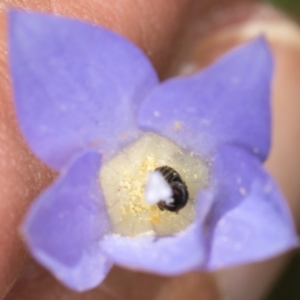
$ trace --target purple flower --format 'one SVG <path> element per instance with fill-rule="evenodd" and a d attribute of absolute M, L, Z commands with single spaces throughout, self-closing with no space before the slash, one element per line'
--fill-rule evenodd
<path fill-rule="evenodd" d="M 230 52 L 206 70 L 189 77 L 171 79 L 161 84 L 147 57 L 133 44 L 109 30 L 77 21 L 40 14 L 11 11 L 9 15 L 9 51 L 16 110 L 21 130 L 34 153 L 51 167 L 62 172 L 58 180 L 38 197 L 29 211 L 22 228 L 22 233 L 33 256 L 65 284 L 75 290 L 81 291 L 94 287 L 103 280 L 114 263 L 131 268 L 160 274 L 173 275 L 192 270 L 209 270 L 268 258 L 298 245 L 298 241 L 290 214 L 280 192 L 261 164 L 266 158 L 270 149 L 270 85 L 273 69 L 272 56 L 263 37 Z M 142 176 L 166 161 L 179 172 L 186 182 L 190 195 L 187 206 L 177 213 L 163 211 L 141 199 L 143 185 L 135 186 Z"/>

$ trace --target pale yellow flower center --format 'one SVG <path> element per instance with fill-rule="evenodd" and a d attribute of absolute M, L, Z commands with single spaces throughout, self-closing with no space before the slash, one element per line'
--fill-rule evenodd
<path fill-rule="evenodd" d="M 152 133 L 144 133 L 141 138 L 120 153 L 102 166 L 100 174 L 100 180 L 108 210 L 112 222 L 114 233 L 120 234 L 125 236 L 148 235 L 146 234 L 161 235 L 169 235 L 183 230 L 195 220 L 195 199 L 199 191 L 208 185 L 209 171 L 208 164 L 198 156 L 179 147 L 172 142 L 164 138 Z M 177 213 L 166 211 L 162 211 L 155 205 L 151 205 L 144 200 L 144 189 L 150 172 L 161 166 L 168 166 L 177 171 L 185 182 L 187 186 L 189 194 L 189 199 L 187 205 Z"/>

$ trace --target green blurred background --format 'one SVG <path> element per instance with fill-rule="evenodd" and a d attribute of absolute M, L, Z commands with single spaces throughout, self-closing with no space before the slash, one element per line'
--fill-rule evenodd
<path fill-rule="evenodd" d="M 283 10 L 284 10 L 291 14 L 295 17 L 299 19 L 300 19 L 300 0 L 269 0 L 271 1 L 265 0 L 267 1 L 262 1 L 265 2 L 272 3 Z"/>
<path fill-rule="evenodd" d="M 300 300 L 300 251 L 297 251 L 293 258 L 287 267 L 285 271 L 281 276 L 273 289 L 265 300 Z M 300 20 L 300 0 L 267 0 L 263 2 L 271 3 L 278 7 L 282 10 L 285 11 L 295 18 L 295 19 Z"/>

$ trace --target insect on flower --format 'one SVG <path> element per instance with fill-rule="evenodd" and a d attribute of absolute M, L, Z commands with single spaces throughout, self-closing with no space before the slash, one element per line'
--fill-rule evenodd
<path fill-rule="evenodd" d="M 205 70 L 191 76 L 174 78 L 160 83 L 154 69 L 145 54 L 128 40 L 106 29 L 74 20 L 42 14 L 9 11 L 9 56 L 15 106 L 20 128 L 28 144 L 36 155 L 50 167 L 60 172 L 60 177 L 38 196 L 29 210 L 22 225 L 22 235 L 32 255 L 68 287 L 78 291 L 87 290 L 99 284 L 106 276 L 113 264 L 163 275 L 176 275 L 192 270 L 209 270 L 266 259 L 297 246 L 298 240 L 292 219 L 282 196 L 275 183 L 262 166 L 270 150 L 271 127 L 270 104 L 270 87 L 273 71 L 272 54 L 265 39 L 261 37 L 233 50 Z"/>
<path fill-rule="evenodd" d="M 181 178 L 179 174 L 172 168 L 167 166 L 163 166 L 155 169 L 155 170 L 160 172 L 163 176 L 163 177 L 169 184 L 172 190 L 172 195 L 167 199 L 161 199 L 157 204 L 160 209 L 163 210 L 165 209 L 173 212 L 177 212 L 186 205 L 186 204 L 188 200 L 189 196 L 187 187 L 185 183 Z"/>

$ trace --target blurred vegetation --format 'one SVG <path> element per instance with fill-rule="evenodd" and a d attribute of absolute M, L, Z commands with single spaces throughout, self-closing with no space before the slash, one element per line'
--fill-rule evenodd
<path fill-rule="evenodd" d="M 271 3 L 290 14 L 294 17 L 300 20 L 300 0 L 264 0 L 261 2 L 264 2 Z"/>

